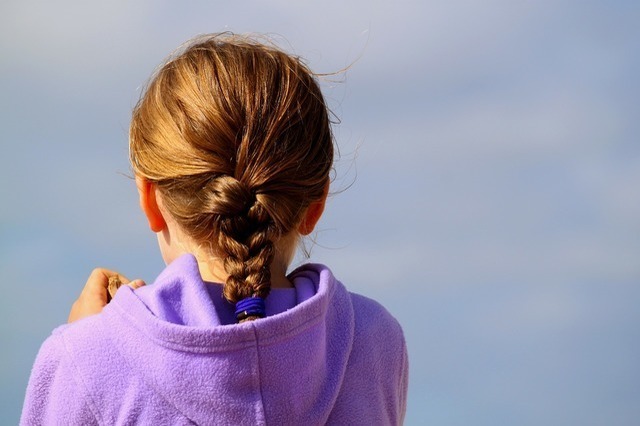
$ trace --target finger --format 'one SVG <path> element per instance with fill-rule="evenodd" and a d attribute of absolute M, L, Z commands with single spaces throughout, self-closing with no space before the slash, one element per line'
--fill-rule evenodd
<path fill-rule="evenodd" d="M 87 295 L 93 295 L 104 294 L 109 284 L 109 278 L 113 277 L 117 277 L 121 282 L 126 283 L 130 282 L 127 278 L 114 271 L 103 268 L 96 268 L 91 273 L 82 291 Z"/>
<path fill-rule="evenodd" d="M 87 280 L 85 285 L 80 294 L 79 299 L 84 299 L 93 300 L 97 299 L 106 302 L 107 298 L 106 293 L 106 289 L 108 285 L 108 280 L 107 273 L 112 272 L 97 268 L 92 271 Z"/>
<path fill-rule="evenodd" d="M 146 285 L 146 283 L 141 279 L 136 279 L 128 283 L 128 284 L 131 288 L 136 289 Z"/>
<path fill-rule="evenodd" d="M 130 283 L 128 279 L 114 271 L 103 268 L 96 268 L 91 273 L 77 300 L 73 303 L 69 317 L 67 322 L 72 322 L 77 320 L 100 312 L 109 301 L 109 281 L 117 281 L 121 283 Z"/>

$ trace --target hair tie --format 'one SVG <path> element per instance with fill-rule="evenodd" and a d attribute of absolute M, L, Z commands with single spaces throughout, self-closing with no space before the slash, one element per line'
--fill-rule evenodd
<path fill-rule="evenodd" d="M 235 313 L 237 321 L 239 322 L 251 316 L 255 316 L 263 319 L 266 315 L 265 308 L 265 303 L 264 299 L 260 297 L 256 297 L 252 296 L 241 300 L 236 303 L 236 308 Z"/>

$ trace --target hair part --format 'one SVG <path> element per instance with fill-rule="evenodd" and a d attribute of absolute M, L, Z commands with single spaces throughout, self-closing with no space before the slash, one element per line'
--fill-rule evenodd
<path fill-rule="evenodd" d="M 333 162 L 333 143 L 328 110 L 315 76 L 300 59 L 250 37 L 225 33 L 198 37 L 157 71 L 134 109 L 130 129 L 130 160 L 135 173 L 156 184 L 168 212 L 185 232 L 198 243 L 212 247 L 216 255 L 222 257 L 228 277 L 223 294 L 232 303 L 251 296 L 267 297 L 270 289 L 270 267 L 274 258 L 276 241 L 296 229 L 306 208 L 313 202 L 322 198 Z"/>

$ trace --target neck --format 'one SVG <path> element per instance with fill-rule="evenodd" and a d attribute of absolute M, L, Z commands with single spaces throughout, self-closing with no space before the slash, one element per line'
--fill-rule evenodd
<path fill-rule="evenodd" d="M 200 273 L 204 281 L 218 283 L 225 283 L 229 275 L 225 272 L 223 259 L 202 246 L 195 243 L 182 232 L 176 224 L 171 221 L 167 221 L 167 227 L 157 234 L 160 249 L 166 264 L 185 253 L 192 253 L 196 258 L 198 262 Z M 275 255 L 270 267 L 272 288 L 289 288 L 294 287 L 286 276 L 287 269 L 293 257 L 298 240 L 298 233 L 292 232 L 279 238 L 275 243 Z"/>
<path fill-rule="evenodd" d="M 198 262 L 200 273 L 204 281 L 216 283 L 225 283 L 228 277 L 228 275 L 224 268 L 222 259 L 218 258 L 213 258 L 209 256 L 202 256 L 196 253 L 195 255 Z M 286 276 L 286 272 L 288 263 L 280 262 L 276 258 L 270 267 L 271 273 L 271 288 L 293 288 L 292 284 Z"/>

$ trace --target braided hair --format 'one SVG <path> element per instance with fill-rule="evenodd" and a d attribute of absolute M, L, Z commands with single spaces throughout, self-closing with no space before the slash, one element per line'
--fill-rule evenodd
<path fill-rule="evenodd" d="M 222 257 L 228 278 L 224 286 L 224 297 L 233 304 L 250 297 L 265 298 L 270 292 L 270 267 L 274 257 L 274 242 L 296 229 L 306 208 L 313 202 L 322 198 L 333 161 L 333 142 L 327 108 L 315 76 L 300 59 L 250 37 L 227 34 L 214 34 L 197 38 L 168 60 L 155 74 L 134 110 L 130 128 L 130 160 L 135 173 L 156 184 L 168 212 L 192 239 L 212 248 L 212 254 Z"/>

